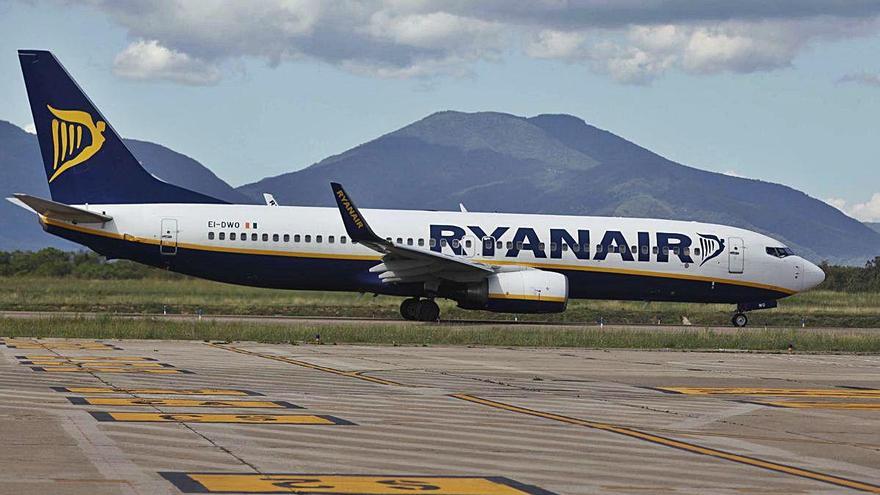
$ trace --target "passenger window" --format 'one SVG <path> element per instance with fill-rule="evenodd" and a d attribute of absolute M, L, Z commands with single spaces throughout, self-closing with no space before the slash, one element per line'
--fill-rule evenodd
<path fill-rule="evenodd" d="M 311 235 L 305 235 L 304 238 L 305 243 L 310 243 L 311 241 Z"/>
<path fill-rule="evenodd" d="M 214 232 L 208 232 L 208 238 L 209 240 L 213 240 L 215 237 L 215 236 Z"/>
<path fill-rule="evenodd" d="M 288 234 L 284 234 L 283 236 L 283 240 L 286 244 L 287 243 L 290 241 L 290 235 Z"/>
<path fill-rule="evenodd" d="M 315 242 L 317 243 L 321 243 L 323 240 L 322 235 L 317 235 L 315 238 Z"/>
<path fill-rule="evenodd" d="M 632 246 L 631 247 L 631 253 L 633 254 L 637 254 L 638 252 L 638 247 L 634 245 Z"/>
<path fill-rule="evenodd" d="M 455 248 L 459 248 L 460 246 L 461 245 L 459 240 L 457 239 L 453 239 L 452 242 L 452 247 Z"/>
<path fill-rule="evenodd" d="M 655 245 L 652 249 L 653 254 L 658 254 L 659 250 L 658 252 L 658 247 L 656 246 Z"/>
<path fill-rule="evenodd" d="M 498 249 L 502 249 L 503 247 L 503 241 L 497 241 L 496 244 L 496 248 Z"/>
<path fill-rule="evenodd" d="M 242 241 L 246 241 L 247 239 L 247 235 L 246 233 L 242 233 L 240 234 L 240 238 Z"/>
<path fill-rule="evenodd" d="M 233 241 L 236 240 L 236 233 L 233 232 L 229 234 L 229 240 Z"/>
<path fill-rule="evenodd" d="M 262 236 L 262 240 L 263 242 L 267 242 L 269 239 L 268 235 L 267 233 L 263 233 Z"/>
<path fill-rule="evenodd" d="M 511 241 L 507 241 L 507 245 L 506 247 L 508 250 L 513 249 L 513 242 Z"/>
<path fill-rule="evenodd" d="M 646 245 L 645 245 L 641 247 L 642 254 L 648 254 L 649 252 L 649 247 Z"/>
<path fill-rule="evenodd" d="M 445 239 L 441 239 L 440 242 L 440 246 L 442 247 L 446 247 L 447 245 L 447 240 Z M 432 240 L 433 242 L 433 239 Z"/>
<path fill-rule="evenodd" d="M 676 246 L 677 247 L 673 247 L 672 251 L 674 255 L 679 255 L 680 251 L 680 248 Z"/>
<path fill-rule="evenodd" d="M 538 250 L 540 251 L 544 251 L 545 249 L 545 244 L 542 242 L 538 244 Z"/>
<path fill-rule="evenodd" d="M 386 240 L 386 241 L 390 243 L 391 241 L 392 243 L 392 239 L 391 237 L 387 237 Z"/>
<path fill-rule="evenodd" d="M 572 251 L 575 252 L 579 252 L 580 250 L 580 245 L 578 244 L 573 246 L 572 247 Z M 586 246 L 585 249 L 586 251 Z"/>
<path fill-rule="evenodd" d="M 272 238 L 273 242 L 278 242 L 279 240 L 279 234 L 273 234 Z"/>
<path fill-rule="evenodd" d="M 251 241 L 257 241 L 258 239 L 258 235 L 256 233 L 252 233 L 251 236 Z"/>
<path fill-rule="evenodd" d="M 219 240 L 225 240 L 225 234 L 224 232 L 220 232 L 219 235 Z"/>
<path fill-rule="evenodd" d="M 414 245 L 414 242 L 412 238 L 408 238 L 407 241 L 407 245 L 412 246 Z"/>
<path fill-rule="evenodd" d="M 418 238 L 418 246 L 422 247 L 425 244 L 424 239 L 420 238 L 419 240 Z"/>
<path fill-rule="evenodd" d="M 516 243 L 516 247 L 518 250 L 522 250 L 523 248 L 523 242 L 518 242 Z"/>
<path fill-rule="evenodd" d="M 465 245 L 467 248 L 471 248 L 472 246 L 472 242 L 471 240 L 467 240 L 465 241 Z"/>
<path fill-rule="evenodd" d="M 696 256 L 700 256 L 700 252 L 701 252 L 700 248 L 696 248 L 694 249 L 694 253 Z"/>
<path fill-rule="evenodd" d="M 689 247 L 685 247 L 684 249 L 683 247 L 683 254 L 686 255 L 690 255 L 690 249 Z"/>
<path fill-rule="evenodd" d="M 599 253 L 603 252 L 603 245 L 599 244 L 601 245 L 597 245 L 596 248 L 597 253 Z"/>
<path fill-rule="evenodd" d="M 294 242 L 297 243 L 301 242 L 301 235 L 299 234 L 295 234 L 294 237 Z"/>
<path fill-rule="evenodd" d="M 398 243 L 396 244 L 401 244 L 402 246 L 403 242 L 403 239 L 401 238 L 397 238 L 396 242 Z"/>
<path fill-rule="evenodd" d="M 436 239 L 434 238 L 430 238 L 429 241 L 429 246 L 431 247 L 435 247 L 436 245 Z"/>
<path fill-rule="evenodd" d="M 569 247 L 568 244 L 563 243 L 561 246 L 561 249 L 563 252 L 567 252 Z M 551 245 L 552 247 L 552 244 Z"/>
<path fill-rule="evenodd" d="M 346 244 L 347 240 L 346 236 L 341 236 L 340 239 L 340 243 L 342 244 Z"/>
<path fill-rule="evenodd" d="M 331 244 L 335 242 L 335 237 L 331 235 L 332 236 L 328 236 L 328 243 L 332 243 Z"/>

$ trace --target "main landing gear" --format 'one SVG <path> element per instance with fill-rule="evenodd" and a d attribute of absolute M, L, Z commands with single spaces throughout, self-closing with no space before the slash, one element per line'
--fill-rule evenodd
<path fill-rule="evenodd" d="M 400 314 L 404 319 L 414 321 L 423 321 L 427 322 L 439 320 L 440 311 L 439 307 L 433 299 L 427 299 L 409 298 L 402 302 L 400 308 Z"/>
<path fill-rule="evenodd" d="M 745 327 L 748 323 L 748 316 L 744 313 L 735 313 L 732 318 L 731 321 L 734 326 L 740 328 Z"/>

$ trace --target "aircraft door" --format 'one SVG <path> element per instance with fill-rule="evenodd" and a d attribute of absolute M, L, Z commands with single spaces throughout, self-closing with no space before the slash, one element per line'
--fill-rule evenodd
<path fill-rule="evenodd" d="M 494 256 L 495 252 L 495 238 L 490 236 L 485 236 L 482 240 L 482 248 L 481 252 L 483 257 L 487 257 Z"/>
<path fill-rule="evenodd" d="M 176 219 L 161 219 L 160 242 L 160 253 L 163 255 L 176 255 L 177 251 L 178 223 Z"/>
<path fill-rule="evenodd" d="M 730 273 L 743 273 L 744 267 L 744 246 L 742 238 L 732 237 L 728 239 L 729 272 Z"/>

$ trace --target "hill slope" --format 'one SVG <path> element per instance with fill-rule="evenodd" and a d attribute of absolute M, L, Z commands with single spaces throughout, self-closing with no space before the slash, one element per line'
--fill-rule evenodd
<path fill-rule="evenodd" d="M 665 218 L 723 223 L 766 233 L 782 240 L 810 259 L 859 264 L 880 253 L 880 234 L 823 202 L 783 185 L 709 172 L 678 164 L 624 139 L 567 115 L 541 115 L 529 118 L 497 113 L 441 112 L 301 170 L 262 180 L 237 189 L 256 200 L 261 192 L 271 192 L 284 205 L 333 205 L 328 183 L 331 179 L 344 182 L 363 207 L 456 210 L 460 201 L 473 211 L 491 211 Z"/>
<path fill-rule="evenodd" d="M 169 182 L 235 203 L 250 202 L 248 198 L 235 190 L 195 160 L 156 144 L 134 140 L 125 140 L 128 146 L 149 172 Z M 6 198 L 17 191 L 48 198 L 49 192 L 36 137 L 8 122 L 0 121 L 0 198 Z M 31 250 L 51 246 L 67 249 L 77 249 L 81 247 L 44 233 L 32 214 L 0 199 L 0 250 Z"/>

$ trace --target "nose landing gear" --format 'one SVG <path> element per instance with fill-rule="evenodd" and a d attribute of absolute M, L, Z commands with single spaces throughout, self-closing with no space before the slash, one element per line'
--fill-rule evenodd
<path fill-rule="evenodd" d="M 748 323 L 748 318 L 745 313 L 750 311 L 775 308 L 779 304 L 775 300 L 765 301 L 742 303 L 738 303 L 736 311 L 731 320 L 732 324 L 736 327 L 740 328 L 745 327 Z"/>
<path fill-rule="evenodd" d="M 402 302 L 400 308 L 400 314 L 404 319 L 412 321 L 423 321 L 427 322 L 439 320 L 440 311 L 439 307 L 433 299 L 427 299 L 409 298 Z"/>

